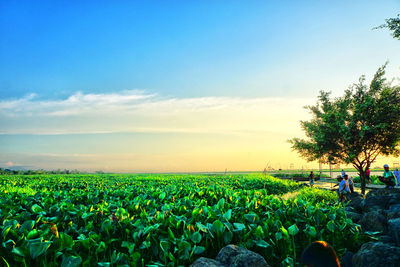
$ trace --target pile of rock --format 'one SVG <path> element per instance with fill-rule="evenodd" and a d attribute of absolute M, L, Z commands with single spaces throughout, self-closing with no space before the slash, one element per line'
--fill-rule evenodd
<path fill-rule="evenodd" d="M 393 188 L 391 189 L 380 189 L 367 193 L 365 200 L 359 194 L 352 194 L 350 202 L 346 209 L 347 215 L 356 223 L 360 224 L 364 232 L 380 232 L 379 239 L 375 242 L 369 242 L 363 245 L 358 252 L 353 255 L 346 253 L 346 259 L 342 260 L 342 266 L 346 267 L 349 266 L 400 266 L 400 189 Z M 352 259 L 350 264 L 349 258 Z"/>
<path fill-rule="evenodd" d="M 196 260 L 191 266 L 192 267 L 244 267 L 246 266 L 251 267 L 269 267 L 268 263 L 265 260 L 262 256 L 256 253 L 235 245 L 229 245 L 221 249 L 217 256 L 215 260 L 203 257 Z"/>

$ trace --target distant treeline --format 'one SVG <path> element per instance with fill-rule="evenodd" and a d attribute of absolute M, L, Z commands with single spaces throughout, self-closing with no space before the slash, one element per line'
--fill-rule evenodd
<path fill-rule="evenodd" d="M 42 170 L 16 170 L 6 169 L 0 168 L 0 175 L 31 175 L 50 174 L 81 174 L 86 173 L 81 171 L 75 170 L 55 170 L 49 171 L 41 169 Z"/>

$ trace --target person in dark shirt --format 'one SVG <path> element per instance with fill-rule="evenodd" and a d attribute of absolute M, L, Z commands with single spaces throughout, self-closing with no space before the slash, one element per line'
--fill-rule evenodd
<path fill-rule="evenodd" d="M 340 263 L 335 251 L 327 242 L 323 241 L 315 241 L 308 246 L 303 252 L 301 256 L 301 262 L 307 266 L 312 267 L 340 267 Z"/>
<path fill-rule="evenodd" d="M 310 187 L 313 187 L 314 183 L 315 176 L 314 175 L 313 171 L 311 171 L 309 177 Z"/>

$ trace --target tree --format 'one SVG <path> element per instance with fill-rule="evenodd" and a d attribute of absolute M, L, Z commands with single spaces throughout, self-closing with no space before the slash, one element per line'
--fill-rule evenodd
<path fill-rule="evenodd" d="M 391 32 L 392 30 L 392 36 L 400 40 L 400 14 L 395 18 L 390 18 L 385 20 L 386 23 L 375 28 L 388 28 Z"/>
<path fill-rule="evenodd" d="M 379 155 L 399 155 L 400 151 L 400 86 L 394 86 L 384 78 L 386 63 L 376 73 L 369 86 L 365 82 L 365 77 L 361 76 L 358 83 L 351 86 L 345 93 L 343 97 L 331 98 L 330 93 L 321 91 L 316 105 L 304 107 L 310 110 L 313 117 L 310 121 L 301 121 L 301 125 L 308 139 L 294 138 L 288 141 L 292 144 L 292 149 L 299 152 L 301 156 L 309 161 L 320 160 L 325 163 L 335 164 L 340 163 L 351 164 L 358 170 L 361 180 L 362 193 L 365 194 L 365 172 Z"/>

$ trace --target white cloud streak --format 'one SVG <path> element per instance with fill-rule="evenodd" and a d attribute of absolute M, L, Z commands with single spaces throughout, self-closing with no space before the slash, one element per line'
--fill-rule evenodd
<path fill-rule="evenodd" d="M 285 131 L 298 128 L 298 120 L 303 119 L 306 112 L 302 107 L 313 102 L 311 99 L 255 98 L 221 97 L 201 97 L 183 98 L 165 97 L 136 90 L 129 90 L 117 93 L 101 94 L 85 94 L 78 92 L 65 99 L 55 100 L 39 100 L 35 94 L 31 94 L 19 99 L 0 101 L 0 112 L 1 134 L 69 134 L 92 133 L 134 132 L 220 133 L 241 134 L 256 131 Z"/>

